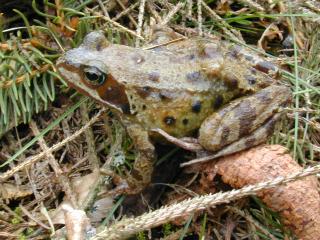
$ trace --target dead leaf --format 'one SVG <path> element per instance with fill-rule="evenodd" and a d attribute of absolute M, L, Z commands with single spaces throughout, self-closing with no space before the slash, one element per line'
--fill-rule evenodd
<path fill-rule="evenodd" d="M 18 186 L 13 184 L 7 183 L 2 183 L 0 186 L 0 195 L 2 199 L 6 200 L 10 200 L 14 199 L 21 198 L 31 195 L 33 193 L 31 188 L 30 186 L 22 185 Z"/>

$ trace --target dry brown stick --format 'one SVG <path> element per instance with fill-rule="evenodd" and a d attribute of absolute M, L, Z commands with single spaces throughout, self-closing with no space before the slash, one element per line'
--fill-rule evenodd
<path fill-rule="evenodd" d="M 89 122 L 76 132 L 72 135 L 66 138 L 62 141 L 56 144 L 51 147 L 46 151 L 44 151 L 30 158 L 24 162 L 21 163 L 14 168 L 9 170 L 6 172 L 0 175 L 0 182 L 6 180 L 12 176 L 17 172 L 35 163 L 40 160 L 44 157 L 49 153 L 59 150 L 62 147 L 67 143 L 75 139 L 79 136 L 86 131 L 86 129 L 98 120 L 106 110 L 104 107 L 103 109 L 98 112 L 98 114 L 93 117 Z"/>
<path fill-rule="evenodd" d="M 132 16 L 130 13 L 130 12 L 133 8 L 130 10 L 131 7 L 136 5 L 134 4 L 128 8 L 122 4 L 124 3 L 121 2 L 121 0 L 116 0 L 117 2 L 124 11 L 128 16 L 128 17 L 135 27 L 137 27 L 137 25 L 138 25 L 136 21 Z M 122 13 L 120 11 L 120 13 L 118 15 Z M 115 21 L 117 20 L 112 19 Z M 129 8 L 129 12 L 128 10 Z"/>
<path fill-rule="evenodd" d="M 136 30 L 136 34 L 141 37 L 142 28 L 144 17 L 145 8 L 145 4 L 146 0 L 140 0 L 139 10 L 138 21 L 138 25 Z M 137 38 L 136 41 L 135 46 L 138 47 L 140 42 L 140 38 Z"/>
<path fill-rule="evenodd" d="M 130 34 L 142 40 L 143 40 L 145 39 L 141 36 L 137 35 L 137 33 L 136 32 L 129 29 L 123 26 L 117 22 L 102 15 L 89 9 L 89 11 L 93 13 L 94 16 L 101 18 L 107 22 L 108 22 L 116 27 L 117 27 L 122 30 L 129 33 Z"/>
<path fill-rule="evenodd" d="M 21 223 L 26 223 L 26 220 L 24 219 L 18 214 L 5 204 L 4 204 L 2 199 L 0 199 L 0 207 L 9 213 L 12 217 L 12 219 L 14 218 L 18 219 Z"/>
<path fill-rule="evenodd" d="M 39 220 L 30 213 L 24 206 L 20 204 L 19 207 L 26 216 L 28 217 L 37 224 L 45 229 L 50 230 L 50 227 L 43 223 L 43 222 Z"/>
<path fill-rule="evenodd" d="M 11 51 L 15 49 L 17 45 L 15 44 L 12 45 L 7 43 L 0 43 L 0 49 L 3 51 L 9 50 Z M 30 41 L 26 42 L 25 43 L 23 39 L 22 41 L 23 43 L 22 42 L 22 47 L 27 47 L 31 45 L 31 42 Z"/>
<path fill-rule="evenodd" d="M 241 35 L 238 31 L 234 30 L 233 29 L 229 24 L 228 24 L 218 15 L 203 1 L 201 1 L 204 8 L 209 14 L 212 17 L 220 23 L 223 27 L 222 29 L 225 33 L 227 35 L 232 39 L 237 41 L 244 42 L 244 41 Z M 229 30 L 230 29 L 232 30 Z"/>
<path fill-rule="evenodd" d="M 320 8 L 318 8 L 315 4 L 310 1 L 305 1 L 304 3 L 308 8 L 317 13 L 320 13 Z"/>
<path fill-rule="evenodd" d="M 126 8 L 125 9 L 125 10 L 119 13 L 113 18 L 112 19 L 113 21 L 117 21 L 118 20 L 122 17 L 128 14 L 135 8 L 138 6 L 139 2 L 137 2 L 133 4 L 132 3 L 130 7 Z M 137 26 L 137 24 L 135 21 L 135 26 Z"/>
<path fill-rule="evenodd" d="M 103 12 L 106 17 L 110 19 L 110 17 L 106 8 L 101 0 L 97 0 L 99 5 Z"/>
<path fill-rule="evenodd" d="M 153 2 L 149 2 L 149 0 L 146 4 L 148 5 L 146 5 L 149 11 L 156 20 L 157 23 L 160 23 L 162 20 L 162 18 L 156 10 Z"/>
<path fill-rule="evenodd" d="M 43 152 L 44 151 L 49 153 L 46 156 L 47 159 L 55 174 L 56 178 L 58 181 L 60 186 L 61 186 L 67 197 L 70 201 L 74 207 L 78 208 L 76 197 L 72 188 L 71 182 L 69 180 L 67 176 L 65 176 L 63 172 L 55 158 L 52 154 L 52 152 L 49 152 L 49 149 L 44 140 L 41 136 L 38 140 L 38 142 Z M 32 120 L 29 125 L 35 137 L 36 136 L 40 134 L 40 132 L 34 121 Z"/>
<path fill-rule="evenodd" d="M 163 16 L 163 19 L 160 24 L 161 25 L 167 25 L 172 18 L 185 4 L 186 3 L 181 3 L 181 2 L 179 3 L 175 6 L 174 7 L 164 18 Z"/>
<path fill-rule="evenodd" d="M 201 2 L 202 2 L 201 0 L 197 0 L 197 12 L 198 28 L 198 33 L 201 37 L 203 35 L 202 28 L 202 6 Z"/>
<path fill-rule="evenodd" d="M 193 1 L 191 0 L 187 0 L 187 16 L 189 19 L 192 15 L 192 9 Z"/>
<path fill-rule="evenodd" d="M 266 12 L 266 11 L 261 5 L 256 2 L 258 1 L 246 0 L 238 0 L 238 1 L 248 5 L 250 8 L 251 9 L 258 10 L 256 11 Z"/>

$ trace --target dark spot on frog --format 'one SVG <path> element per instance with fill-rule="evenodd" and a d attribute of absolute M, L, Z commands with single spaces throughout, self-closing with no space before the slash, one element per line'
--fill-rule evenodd
<path fill-rule="evenodd" d="M 196 101 L 196 102 L 192 104 L 192 111 L 195 113 L 199 113 L 201 110 L 201 101 Z"/>
<path fill-rule="evenodd" d="M 137 54 L 132 57 L 132 58 L 135 63 L 139 64 L 144 62 L 145 61 L 144 57 L 138 54 Z"/>
<path fill-rule="evenodd" d="M 214 109 L 217 109 L 222 106 L 224 98 L 223 100 L 223 96 L 219 95 L 217 95 L 214 100 L 212 105 Z"/>
<path fill-rule="evenodd" d="M 250 133 L 252 124 L 257 117 L 255 109 L 251 106 L 250 101 L 248 101 L 244 100 L 235 110 L 235 115 L 238 119 L 240 128 L 239 129 L 239 136 L 244 136 Z"/>
<path fill-rule="evenodd" d="M 141 176 L 140 172 L 133 168 L 131 172 L 132 175 L 136 180 L 141 181 L 143 180 L 143 176 Z"/>
<path fill-rule="evenodd" d="M 246 143 L 244 143 L 246 148 L 250 148 L 254 146 L 255 146 L 256 142 L 257 142 L 255 138 L 256 137 L 252 137 L 248 138 L 245 142 Z"/>
<path fill-rule="evenodd" d="M 251 75 L 246 75 L 244 76 L 246 80 L 247 80 L 250 85 L 254 85 L 255 84 L 257 80 L 256 77 L 255 77 Z"/>
<path fill-rule="evenodd" d="M 250 55 L 244 55 L 246 60 L 251 62 L 253 59 L 254 58 Z"/>
<path fill-rule="evenodd" d="M 255 68 L 251 68 L 250 70 L 253 75 L 256 75 L 257 74 L 257 70 Z"/>
<path fill-rule="evenodd" d="M 157 72 L 152 72 L 148 74 L 149 81 L 150 80 L 154 82 L 159 82 L 160 74 Z"/>
<path fill-rule="evenodd" d="M 161 100 L 167 100 L 168 99 L 168 95 L 167 97 L 164 93 L 159 93 L 159 96 Z"/>
<path fill-rule="evenodd" d="M 272 94 L 273 96 L 272 92 L 268 91 L 267 92 L 267 88 L 266 90 L 258 92 L 256 95 L 256 98 L 262 103 L 266 105 L 270 104 L 272 100 Z"/>
<path fill-rule="evenodd" d="M 202 54 L 204 57 L 218 59 L 222 58 L 221 49 L 220 51 L 217 47 L 209 46 L 205 46 L 203 50 Z"/>
<path fill-rule="evenodd" d="M 159 94 L 159 98 L 164 101 L 165 100 L 173 99 L 176 98 L 177 94 L 176 96 L 176 92 L 174 92 L 166 90 L 162 90 Z"/>
<path fill-rule="evenodd" d="M 273 133 L 275 128 L 276 122 L 277 124 L 278 117 L 271 117 L 271 119 L 267 120 L 267 122 L 264 126 L 264 127 L 266 130 L 266 134 L 267 136 L 271 136 Z"/>
<path fill-rule="evenodd" d="M 234 74 L 231 74 L 227 75 L 224 79 L 224 81 L 228 88 L 229 87 L 230 89 L 234 89 L 238 88 L 238 79 Z"/>
<path fill-rule="evenodd" d="M 183 119 L 182 123 L 185 125 L 187 125 L 189 122 L 189 120 L 187 119 Z"/>
<path fill-rule="evenodd" d="M 133 104 L 132 107 L 133 111 L 134 110 L 136 109 L 136 105 Z"/>
<path fill-rule="evenodd" d="M 130 114 L 130 106 L 127 102 L 126 104 L 122 104 L 120 107 L 123 113 L 126 114 Z"/>
<path fill-rule="evenodd" d="M 230 128 L 227 126 L 223 126 L 222 130 L 221 139 L 220 146 L 224 146 L 226 145 L 228 141 L 228 137 L 230 133 Z"/>
<path fill-rule="evenodd" d="M 174 125 L 176 120 L 175 118 L 171 116 L 168 116 L 164 118 L 164 123 L 169 126 L 172 125 Z"/>
<path fill-rule="evenodd" d="M 146 105 L 142 105 L 142 110 L 146 110 L 147 109 Z"/>
<path fill-rule="evenodd" d="M 147 98 L 150 94 L 151 92 L 151 88 L 147 86 L 141 88 L 137 88 L 137 92 L 139 96 L 143 98 Z"/>
<path fill-rule="evenodd" d="M 201 73 L 198 71 L 194 72 L 188 73 L 186 75 L 187 80 L 192 81 L 192 82 L 201 80 Z"/>
<path fill-rule="evenodd" d="M 132 100 L 133 98 L 133 96 L 132 95 L 128 95 L 129 99 Z"/>
<path fill-rule="evenodd" d="M 258 70 L 262 72 L 267 73 L 271 70 L 272 71 L 276 71 L 276 67 L 271 62 L 265 61 L 261 61 L 263 62 L 258 62 L 254 67 Z"/>
<path fill-rule="evenodd" d="M 241 46 L 237 45 L 236 45 L 231 48 L 229 53 L 227 54 L 230 56 L 234 58 L 238 58 L 240 55 L 242 48 Z"/>
<path fill-rule="evenodd" d="M 101 51 L 102 49 L 102 45 L 99 41 L 99 43 L 97 43 L 96 48 L 97 51 Z"/>
<path fill-rule="evenodd" d="M 190 54 L 190 55 L 186 57 L 190 60 L 194 60 L 196 58 L 195 54 Z"/>

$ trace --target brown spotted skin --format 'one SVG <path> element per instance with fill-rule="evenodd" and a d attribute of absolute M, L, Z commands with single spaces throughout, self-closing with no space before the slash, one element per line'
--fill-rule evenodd
<path fill-rule="evenodd" d="M 240 98 L 235 100 L 230 104 L 224 108 L 208 117 L 202 124 L 201 128 L 199 130 L 199 142 L 203 147 L 212 151 L 217 151 L 235 142 L 243 144 L 242 149 L 245 149 L 261 143 L 261 140 L 265 141 L 266 139 L 272 132 L 274 124 L 273 117 L 278 114 L 280 106 L 286 106 L 292 95 L 286 86 L 271 85 L 252 95 Z M 263 133 L 259 130 L 263 127 Z M 258 130 L 260 131 L 257 135 Z"/>
<path fill-rule="evenodd" d="M 67 52 L 57 63 L 57 69 L 64 79 L 74 88 L 116 111 L 129 130 L 129 134 L 143 145 L 137 147 L 139 154 L 135 168 L 135 175 L 140 171 L 136 179 L 144 179 L 143 187 L 150 178 L 151 171 L 144 169 L 144 173 L 140 170 L 141 166 L 153 166 L 142 162 L 153 157 L 153 148 L 147 137 L 151 129 L 159 128 L 176 137 L 184 137 L 189 135 L 200 128 L 199 140 L 203 147 L 212 151 L 218 151 L 226 146 L 231 145 L 244 139 L 239 146 L 251 146 L 253 142 L 261 142 L 260 136 L 256 136 L 255 129 L 260 129 L 268 123 L 279 107 L 286 104 L 290 98 L 290 92 L 289 88 L 276 86 L 273 77 L 277 74 L 277 69 L 274 65 L 236 45 L 211 39 L 197 38 L 178 41 L 158 47 L 144 49 L 108 43 L 102 32 L 92 32 L 86 36 L 82 45 Z M 102 73 L 105 77 L 105 81 L 92 84 L 87 76 L 87 70 Z M 154 43 L 158 44 L 162 41 L 168 41 L 179 36 L 171 32 L 163 38 L 160 29 L 155 35 Z"/>

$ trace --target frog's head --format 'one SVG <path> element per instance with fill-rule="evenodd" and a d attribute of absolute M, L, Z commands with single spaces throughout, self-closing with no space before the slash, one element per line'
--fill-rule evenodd
<path fill-rule="evenodd" d="M 74 88 L 83 94 L 88 96 L 105 105 L 121 112 L 127 112 L 129 104 L 125 91 L 124 86 L 113 78 L 109 68 L 102 58 L 103 52 L 110 44 L 105 37 L 102 31 L 96 31 L 88 34 L 84 39 L 82 44 L 77 48 L 69 50 L 61 57 L 57 60 L 57 70 L 70 87 Z"/>

